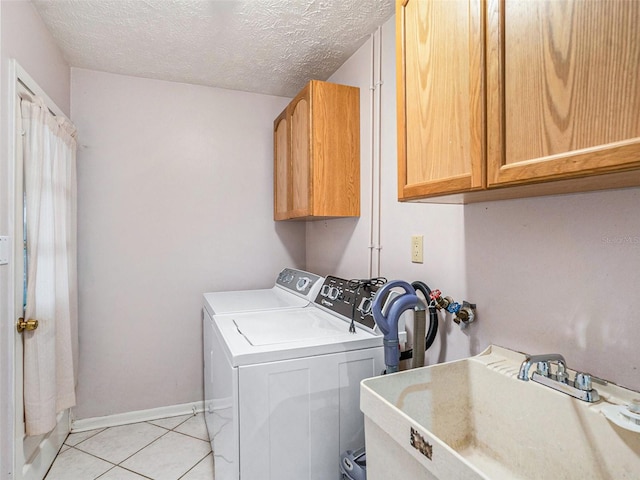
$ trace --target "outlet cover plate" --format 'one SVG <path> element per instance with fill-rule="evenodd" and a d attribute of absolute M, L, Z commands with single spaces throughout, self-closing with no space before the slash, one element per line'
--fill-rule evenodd
<path fill-rule="evenodd" d="M 411 261 L 414 263 L 423 263 L 423 235 L 413 235 L 411 238 Z"/>

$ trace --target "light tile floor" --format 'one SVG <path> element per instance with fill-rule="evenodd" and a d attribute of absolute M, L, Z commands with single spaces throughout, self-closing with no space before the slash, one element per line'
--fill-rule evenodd
<path fill-rule="evenodd" d="M 70 434 L 44 480 L 138 480 L 142 479 L 165 480 L 210 480 L 214 479 L 213 466 L 213 459 L 203 414 L 188 415 Z"/>

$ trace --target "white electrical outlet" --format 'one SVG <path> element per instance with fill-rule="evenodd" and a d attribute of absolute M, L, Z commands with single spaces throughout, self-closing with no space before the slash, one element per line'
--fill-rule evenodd
<path fill-rule="evenodd" d="M 423 235 L 413 235 L 411 238 L 411 261 L 414 263 L 423 263 Z"/>

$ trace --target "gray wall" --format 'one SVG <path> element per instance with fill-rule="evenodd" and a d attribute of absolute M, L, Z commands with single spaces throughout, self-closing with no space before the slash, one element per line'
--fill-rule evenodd
<path fill-rule="evenodd" d="M 202 358 L 201 293 L 208 291 L 272 286 L 277 272 L 286 265 L 302 266 L 304 262 L 304 223 L 275 223 L 272 219 L 272 121 L 290 100 L 284 98 L 72 69 L 72 117 L 80 132 L 78 162 L 80 326 L 80 350 L 77 419 L 193 402 L 202 399 Z"/>
<path fill-rule="evenodd" d="M 563 353 L 570 367 L 581 369 L 640 391 L 640 330 L 638 324 L 640 273 L 640 188 L 481 204 L 465 207 L 464 231 L 469 295 L 482 307 L 482 322 L 478 327 L 472 354 L 490 342 L 532 353 L 557 352 Z"/>

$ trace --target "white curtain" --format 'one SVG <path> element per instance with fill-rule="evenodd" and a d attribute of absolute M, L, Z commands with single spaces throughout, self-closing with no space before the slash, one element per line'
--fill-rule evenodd
<path fill-rule="evenodd" d="M 49 432 L 56 426 L 56 413 L 75 405 L 74 353 L 77 349 L 76 187 L 76 129 L 71 123 L 50 113 L 43 100 L 37 97 L 22 98 L 21 105 L 23 136 L 24 181 L 26 209 L 27 251 L 27 295 L 25 318 L 39 320 L 37 330 L 24 332 L 24 398 L 26 435 L 37 435 Z"/>

